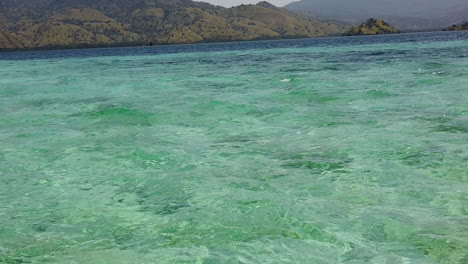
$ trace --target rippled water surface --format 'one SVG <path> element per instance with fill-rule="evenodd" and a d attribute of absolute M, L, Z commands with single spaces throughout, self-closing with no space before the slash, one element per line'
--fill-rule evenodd
<path fill-rule="evenodd" d="M 468 32 L 348 38 L 272 41 L 184 46 L 11 53 L 0 53 L 0 263 L 88 263 L 92 264 L 151 263 L 468 263 Z"/>

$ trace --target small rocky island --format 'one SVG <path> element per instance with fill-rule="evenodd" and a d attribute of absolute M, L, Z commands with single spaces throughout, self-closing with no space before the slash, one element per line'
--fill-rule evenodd
<path fill-rule="evenodd" d="M 367 20 L 367 21 L 356 27 L 354 27 L 349 31 L 344 34 L 346 36 L 367 35 L 389 34 L 401 33 L 400 32 L 400 31 L 389 25 L 389 24 L 382 20 L 378 19 L 371 18 Z"/>
<path fill-rule="evenodd" d="M 463 22 L 458 24 L 455 24 L 443 30 L 446 31 L 455 31 L 464 30 L 468 30 L 468 21 Z"/>

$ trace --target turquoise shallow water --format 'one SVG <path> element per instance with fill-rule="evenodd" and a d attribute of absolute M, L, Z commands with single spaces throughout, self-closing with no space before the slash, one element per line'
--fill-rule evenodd
<path fill-rule="evenodd" d="M 342 38 L 332 45 L 326 44 L 297 45 L 296 41 L 201 45 L 198 51 L 140 55 L 138 49 L 21 53 L 0 60 L 0 263 L 373 263 L 468 263 L 468 36 L 462 32 L 451 40 L 443 40 L 435 33 L 420 41 L 397 41 L 408 36 L 372 37 L 365 43 L 355 43 L 366 38 Z M 260 48 L 241 48 L 257 43 Z"/>

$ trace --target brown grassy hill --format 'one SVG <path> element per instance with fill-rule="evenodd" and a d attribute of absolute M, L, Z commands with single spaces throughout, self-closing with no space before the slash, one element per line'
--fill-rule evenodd
<path fill-rule="evenodd" d="M 400 31 L 394 28 L 384 21 L 383 20 L 371 18 L 372 19 L 369 19 L 365 22 L 358 26 L 353 28 L 344 35 L 350 36 L 357 35 L 370 35 L 387 34 L 391 34 L 400 33 Z"/>
<path fill-rule="evenodd" d="M 11 33 L 9 33 L 5 31 L 0 29 L 0 50 L 2 49 L 6 49 L 21 48 L 26 47 L 30 44 L 25 39 L 21 37 Z"/>
<path fill-rule="evenodd" d="M 142 44 L 146 43 L 167 44 L 260 39 L 274 38 L 309 37 L 321 36 L 344 33 L 344 28 L 338 25 L 320 22 L 301 17 L 284 9 L 278 8 L 266 2 L 262 2 L 256 5 L 243 5 L 231 8 L 223 8 L 200 2 L 194 2 L 189 0 L 30 0 L 3 0 L 0 4 L 0 27 L 9 34 L 5 33 L 4 41 L 0 42 L 0 48 L 4 49 L 21 48 L 43 48 Z"/>
<path fill-rule="evenodd" d="M 303 18 L 298 16 L 283 9 L 277 8 L 264 2 L 261 2 L 256 5 L 243 5 L 224 10 L 217 11 L 218 13 L 236 26 L 245 26 L 245 24 L 259 28 L 268 28 L 276 36 L 289 37 L 287 36 L 294 37 L 298 36 L 311 37 L 322 36 L 328 34 L 334 34 L 342 32 L 343 28 L 337 25 L 324 23 Z"/>

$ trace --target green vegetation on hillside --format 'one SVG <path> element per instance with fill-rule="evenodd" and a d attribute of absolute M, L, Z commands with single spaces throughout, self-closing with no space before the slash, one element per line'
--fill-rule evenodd
<path fill-rule="evenodd" d="M 344 35 L 350 36 L 359 35 L 370 35 L 387 34 L 391 34 L 400 33 L 400 31 L 394 28 L 384 21 L 382 20 L 372 18 L 370 19 L 358 26 L 353 28 Z"/>
<path fill-rule="evenodd" d="M 243 5 L 231 8 L 223 8 L 204 3 L 187 0 L 72 0 L 55 1 L 51 0 L 5 0 L 0 6 L 0 49 L 69 47 L 154 44 L 169 44 L 282 38 L 305 37 L 314 37 L 341 34 L 345 30 L 343 26 L 311 20 L 264 2 L 254 5 Z"/>

